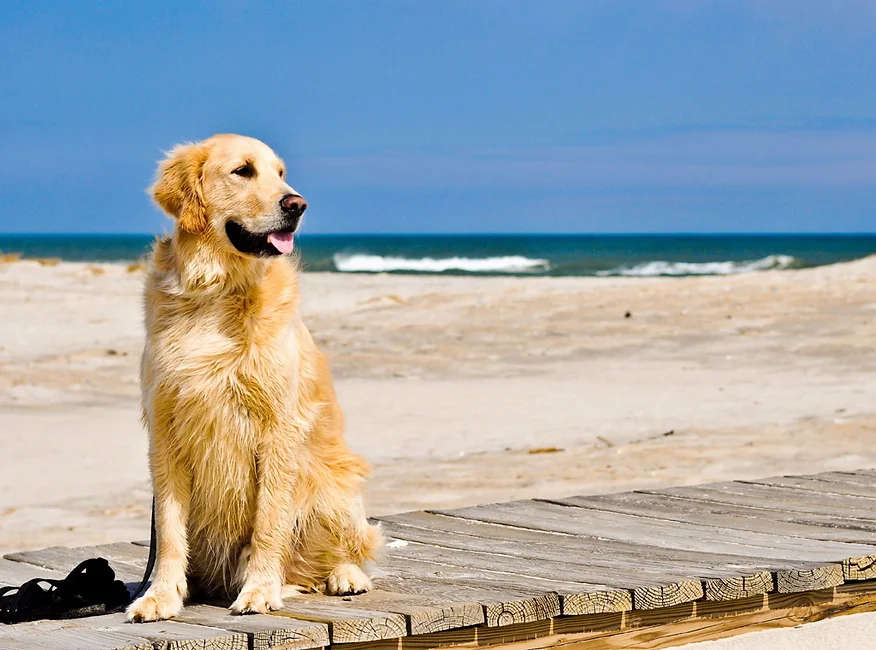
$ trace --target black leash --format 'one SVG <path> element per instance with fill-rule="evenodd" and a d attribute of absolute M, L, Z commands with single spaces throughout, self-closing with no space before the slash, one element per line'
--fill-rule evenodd
<path fill-rule="evenodd" d="M 153 571 L 157 553 L 156 509 L 154 496 L 153 495 L 150 531 L 150 538 L 149 553 L 146 566 L 143 577 L 137 588 L 126 603 L 107 612 L 108 613 L 115 613 L 123 610 L 130 604 L 145 592 Z"/>
<path fill-rule="evenodd" d="M 83 561 L 62 580 L 38 578 L 27 581 L 19 587 L 0 587 L 0 623 L 10 624 L 43 619 L 65 619 L 121 612 L 144 592 L 153 571 L 157 552 L 155 501 L 153 496 L 150 537 L 149 555 L 143 577 L 132 596 L 123 581 L 115 579 L 115 573 L 105 558 L 93 558 Z"/>

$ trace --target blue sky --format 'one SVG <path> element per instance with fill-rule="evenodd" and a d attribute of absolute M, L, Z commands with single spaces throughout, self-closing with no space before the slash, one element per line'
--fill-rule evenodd
<path fill-rule="evenodd" d="M 5 56 L 0 74 L 0 232 L 153 232 L 168 224 L 144 194 L 158 157 L 175 143 L 200 139 L 216 132 L 239 132 L 264 139 L 288 161 L 292 183 L 311 203 L 305 232 L 797 232 L 876 231 L 876 4 L 868 1 L 588 1 L 517 2 L 512 0 L 209 2 L 50 2 L 6 0 L 0 4 L 0 38 Z"/>

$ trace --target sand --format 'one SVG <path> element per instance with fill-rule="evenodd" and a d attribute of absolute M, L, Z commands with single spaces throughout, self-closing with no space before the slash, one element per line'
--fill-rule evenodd
<path fill-rule="evenodd" d="M 306 274 L 302 277 L 303 311 L 317 342 L 329 354 L 348 421 L 348 442 L 374 464 L 367 499 L 371 514 L 431 507 L 460 506 L 516 498 L 605 492 L 791 473 L 876 467 L 876 257 L 815 269 L 694 278 L 495 278 Z M 20 261 L 0 265 L 0 552 L 56 545 L 76 545 L 147 538 L 150 495 L 146 462 L 146 437 L 139 422 L 137 368 L 142 339 L 140 294 L 143 272 L 120 264 L 54 264 Z"/>

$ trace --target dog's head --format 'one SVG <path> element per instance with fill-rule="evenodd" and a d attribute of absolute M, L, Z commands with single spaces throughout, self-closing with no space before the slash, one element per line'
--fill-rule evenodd
<path fill-rule="evenodd" d="M 253 138 L 227 134 L 214 136 L 202 142 L 176 146 L 159 166 L 156 181 L 151 190 L 154 199 L 168 214 L 176 219 L 179 228 L 188 233 L 210 237 L 218 241 L 220 245 L 245 256 L 266 257 L 290 253 L 294 246 L 294 236 L 308 203 L 286 183 L 284 163 L 267 145 Z"/>

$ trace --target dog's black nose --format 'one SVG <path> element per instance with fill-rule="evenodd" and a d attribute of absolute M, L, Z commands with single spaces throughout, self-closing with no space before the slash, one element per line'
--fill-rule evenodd
<path fill-rule="evenodd" d="M 291 216 L 301 216 L 307 208 L 307 203 L 302 196 L 294 194 L 287 194 L 280 199 L 280 206 L 283 211 Z"/>

